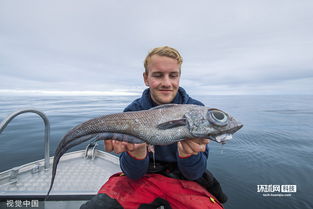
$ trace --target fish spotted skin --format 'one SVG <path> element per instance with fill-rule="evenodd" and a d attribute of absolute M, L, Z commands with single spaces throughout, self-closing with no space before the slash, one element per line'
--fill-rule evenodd
<path fill-rule="evenodd" d="M 228 114 L 220 110 L 203 106 L 188 104 L 166 104 L 147 110 L 110 114 L 89 120 L 75 127 L 64 136 L 56 149 L 53 163 L 51 184 L 47 196 L 48 196 L 52 188 L 58 163 L 61 157 L 66 151 L 75 146 L 91 139 L 102 140 L 113 139 L 121 141 L 125 141 L 131 143 L 146 143 L 152 145 L 167 145 L 189 138 L 208 138 L 217 142 L 216 137 L 225 134 L 232 134 L 239 130 L 243 125 Z M 211 111 L 218 111 L 223 113 L 227 119 L 226 123 L 222 126 L 216 125 L 209 119 L 208 114 Z M 219 142 L 225 142 L 219 140 Z"/>

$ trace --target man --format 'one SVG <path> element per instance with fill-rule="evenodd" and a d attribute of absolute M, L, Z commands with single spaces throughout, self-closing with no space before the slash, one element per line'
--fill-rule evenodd
<path fill-rule="evenodd" d="M 196 138 L 192 139 L 186 139 L 177 143 L 165 146 L 155 146 L 153 153 L 148 152 L 149 148 L 147 144 L 134 144 L 112 140 L 105 140 L 105 150 L 109 152 L 121 153 L 120 158 L 120 165 L 123 173 L 128 177 L 120 183 L 121 177 L 117 178 L 119 183 L 114 184 L 121 184 L 125 181 L 130 181 L 125 185 L 133 184 L 133 182 L 146 182 L 146 173 L 149 173 L 149 180 L 156 178 L 170 177 L 176 179 L 190 180 L 191 181 L 195 180 L 201 185 L 206 188 L 219 199 L 220 202 L 225 202 L 227 198 L 222 192 L 218 183 L 211 173 L 206 172 L 208 153 L 208 147 L 209 139 L 203 139 Z M 182 58 L 178 51 L 170 47 L 165 46 L 153 49 L 147 56 L 144 63 L 145 71 L 143 75 L 145 85 L 149 88 L 144 91 L 142 97 L 134 101 L 126 107 L 124 111 L 133 111 L 146 110 L 156 106 L 170 103 L 203 105 L 201 102 L 191 98 L 179 84 L 181 73 Z M 112 192 L 110 185 L 114 183 L 107 182 L 101 190 L 112 198 Z M 128 202 L 118 196 L 117 201 L 126 203 Z M 161 197 L 161 204 L 167 204 Z M 139 193 L 140 189 L 136 189 L 135 193 Z M 156 181 L 164 181 L 164 179 L 157 179 Z M 169 202 L 172 204 L 180 204 L 176 202 Z M 213 192 L 209 190 L 212 189 L 212 184 L 214 188 Z M 162 174 L 162 177 L 158 175 L 151 174 Z M 201 187 L 196 189 L 205 190 Z M 130 190 L 135 187 L 133 185 Z"/>

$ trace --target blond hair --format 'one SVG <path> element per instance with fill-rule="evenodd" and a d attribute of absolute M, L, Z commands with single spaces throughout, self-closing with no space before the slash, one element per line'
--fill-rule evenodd
<path fill-rule="evenodd" d="M 175 59 L 178 63 L 180 67 L 182 65 L 183 59 L 179 52 L 175 49 L 168 46 L 162 46 L 164 47 L 159 47 L 155 48 L 151 51 L 149 53 L 146 58 L 145 57 L 144 64 L 145 72 L 148 73 L 148 63 L 151 57 L 154 55 L 164 56 Z"/>

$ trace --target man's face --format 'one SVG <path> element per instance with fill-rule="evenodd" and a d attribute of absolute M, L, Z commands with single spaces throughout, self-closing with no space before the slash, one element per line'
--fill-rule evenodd
<path fill-rule="evenodd" d="M 143 74 L 145 83 L 150 89 L 151 96 L 154 102 L 158 104 L 166 104 L 172 102 L 176 95 L 179 87 L 180 75 L 180 66 L 176 60 L 165 56 L 153 55 L 150 59 L 147 66 L 148 70 L 148 74 L 146 73 Z"/>

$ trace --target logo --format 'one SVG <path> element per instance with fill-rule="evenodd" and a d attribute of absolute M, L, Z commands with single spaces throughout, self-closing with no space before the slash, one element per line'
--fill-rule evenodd
<path fill-rule="evenodd" d="M 297 185 L 275 185 L 269 184 L 271 185 L 257 185 L 257 191 L 258 193 L 262 193 L 262 195 L 266 197 L 268 196 L 281 197 L 285 197 L 292 196 L 292 193 L 296 193 L 297 191 Z"/>

